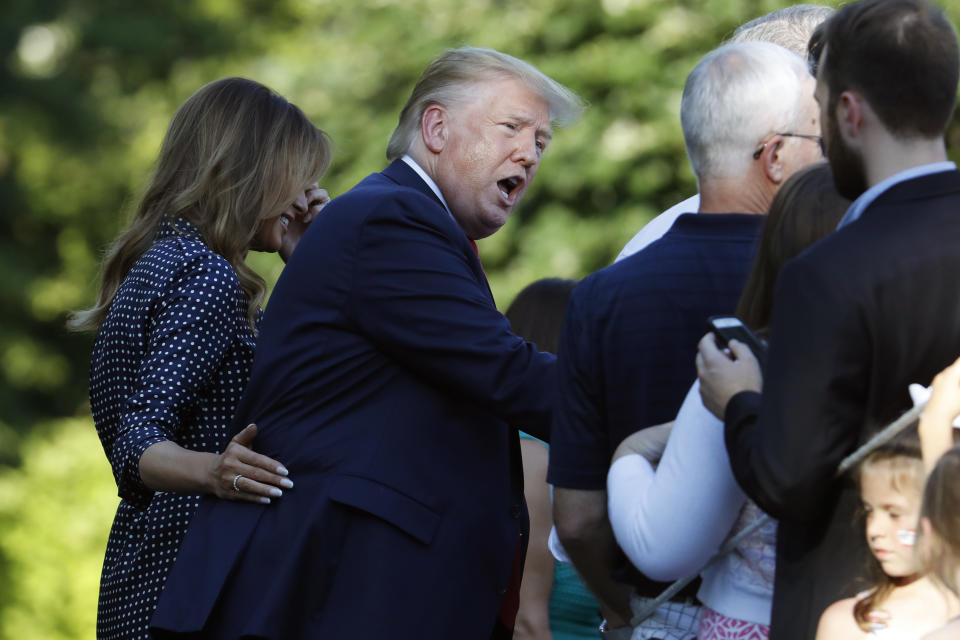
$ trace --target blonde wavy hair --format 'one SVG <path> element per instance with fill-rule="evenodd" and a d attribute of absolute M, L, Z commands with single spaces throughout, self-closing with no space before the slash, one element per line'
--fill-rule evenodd
<path fill-rule="evenodd" d="M 150 248 L 162 226 L 179 217 L 195 224 L 207 246 L 230 262 L 248 299 L 247 318 L 253 326 L 267 289 L 263 279 L 245 264 L 245 256 L 262 222 L 283 212 L 302 190 L 319 178 L 330 164 L 331 152 L 328 136 L 308 120 L 299 108 L 260 83 L 242 78 L 224 78 L 203 86 L 184 102 L 172 119 L 161 146 L 153 176 L 130 222 L 108 249 L 101 264 L 101 281 L 96 303 L 93 308 L 72 312 L 66 326 L 74 331 L 95 331 L 102 325 L 120 285 L 136 261 Z"/>

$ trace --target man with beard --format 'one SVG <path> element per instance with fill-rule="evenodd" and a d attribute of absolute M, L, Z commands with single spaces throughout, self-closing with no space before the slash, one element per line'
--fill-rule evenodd
<path fill-rule="evenodd" d="M 548 481 L 554 485 L 554 511 L 557 534 L 578 572 L 604 606 L 606 637 L 630 637 L 631 601 L 655 596 L 664 586 L 628 572 L 629 562 L 618 552 L 607 514 L 606 480 L 612 453 L 627 436 L 641 429 L 673 420 L 696 374 L 693 362 L 697 341 L 710 315 L 733 312 L 752 264 L 769 205 L 784 181 L 801 168 L 822 159 L 819 144 L 820 127 L 814 95 L 815 83 L 802 57 L 770 42 L 728 43 L 706 55 L 686 77 L 680 115 L 688 157 L 697 179 L 701 197 L 698 213 L 681 215 L 665 236 L 645 250 L 593 274 L 577 286 L 568 305 L 559 349 L 558 372 L 560 395 L 552 426 Z M 633 637 L 688 640 L 697 634 L 697 609 L 686 601 L 666 603 Z"/>
<path fill-rule="evenodd" d="M 960 353 L 960 304 L 954 274 L 960 272 L 960 171 L 947 158 L 943 136 L 956 102 L 958 75 L 958 38 L 941 8 L 926 0 L 865 0 L 844 7 L 823 26 L 816 86 L 826 151 L 839 192 L 855 199 L 836 232 L 788 264 L 781 273 L 774 306 L 768 367 L 762 380 L 756 361 L 744 344 L 732 342 L 733 360 L 720 351 L 710 334 L 701 341 L 697 362 L 705 404 L 724 420 L 732 469 L 744 491 L 766 512 L 780 520 L 771 640 L 813 638 L 820 614 L 830 602 L 856 594 L 856 579 L 868 565 L 856 489 L 851 478 L 835 479 L 838 463 L 873 433 L 909 408 L 908 383 L 927 383 Z"/>

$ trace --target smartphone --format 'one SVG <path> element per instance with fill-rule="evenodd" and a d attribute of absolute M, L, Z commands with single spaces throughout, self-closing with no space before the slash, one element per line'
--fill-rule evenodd
<path fill-rule="evenodd" d="M 734 339 L 748 346 L 760 364 L 761 369 L 765 368 L 767 347 L 765 342 L 752 331 L 738 318 L 734 316 L 713 316 L 708 319 L 709 329 L 714 333 L 717 344 L 721 349 L 726 348 L 729 340 Z"/>

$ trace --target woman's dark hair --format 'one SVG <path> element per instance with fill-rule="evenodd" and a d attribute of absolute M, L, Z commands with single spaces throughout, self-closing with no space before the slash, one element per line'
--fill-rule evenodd
<path fill-rule="evenodd" d="M 756 331 L 768 327 L 770 323 L 776 279 L 785 263 L 834 230 L 851 202 L 837 192 L 829 165 L 824 161 L 799 170 L 784 183 L 771 203 L 757 255 L 736 311 L 737 316 L 748 326 Z"/>
<path fill-rule="evenodd" d="M 528 341 L 536 344 L 539 350 L 553 353 L 557 352 L 563 320 L 567 304 L 577 281 L 569 279 L 547 278 L 535 281 L 521 290 L 505 312 L 514 333 Z"/>

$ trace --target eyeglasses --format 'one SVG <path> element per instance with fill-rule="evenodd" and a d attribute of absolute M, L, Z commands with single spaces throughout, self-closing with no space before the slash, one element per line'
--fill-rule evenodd
<path fill-rule="evenodd" d="M 810 134 L 802 134 L 786 132 L 778 132 L 771 135 L 778 135 L 782 137 L 793 137 L 805 139 L 817 142 L 822 154 L 825 154 L 825 150 L 822 136 Z M 753 159 L 759 159 L 764 150 L 767 145 L 765 141 L 753 154 Z"/>

